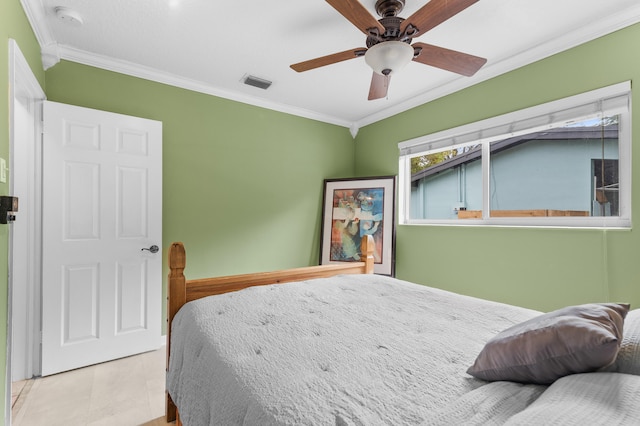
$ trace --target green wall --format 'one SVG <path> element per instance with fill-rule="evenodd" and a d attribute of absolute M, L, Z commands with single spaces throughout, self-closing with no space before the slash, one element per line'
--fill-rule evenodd
<path fill-rule="evenodd" d="M 430 226 L 405 226 L 397 228 L 396 272 L 399 278 L 443 288 L 454 291 L 542 310 L 550 310 L 569 304 L 597 301 L 627 301 L 640 308 L 640 235 L 634 230 L 527 229 L 519 228 Z M 636 25 L 604 37 L 368 126 L 361 129 L 356 139 L 356 174 L 360 176 L 375 174 L 395 174 L 398 170 L 398 142 L 628 80 L 640 81 L 640 56 L 635 53 L 640 43 L 640 25 Z M 633 170 L 640 170 L 640 107 L 632 111 Z M 640 172 L 633 175 L 633 222 L 640 222 Z M 640 106 L 640 91 L 634 90 L 632 102 Z"/>
<path fill-rule="evenodd" d="M 189 254 L 188 277 L 197 277 L 284 268 L 316 263 L 319 255 L 322 179 L 336 177 L 397 174 L 397 142 L 627 80 L 640 79 L 640 55 L 633 54 L 640 39 L 640 24 L 629 28 L 361 129 L 354 144 L 347 129 L 65 61 L 43 73 L 39 57 L 39 48 L 18 0 L 0 1 L 0 81 L 8 81 L 7 38 L 16 39 L 51 100 L 163 121 L 163 257 L 171 241 L 183 240 Z M 397 230 L 397 277 L 447 289 L 544 310 L 568 304 L 604 300 L 624 300 L 640 307 L 640 262 L 635 261 L 640 248 L 640 237 L 632 230 L 531 229 L 429 226 L 399 226 Z M 0 230 L 0 367 L 6 365 L 7 249 L 7 227 Z M 9 156 L 8 109 L 8 87 L 0 84 L 0 124 L 0 158 Z M 640 112 L 633 111 L 633 140 L 640 140 Z M 640 190 L 635 190 L 633 203 L 634 219 L 640 214 Z M 640 151 L 634 148 L 633 168 L 640 166 Z M 634 188 L 640 188 L 639 174 L 633 176 Z M 0 183 L 0 194 L 6 194 L 9 186 Z"/>
<path fill-rule="evenodd" d="M 132 77 L 70 62 L 63 61 L 46 71 L 47 96 L 49 100 L 163 121 L 163 255 L 166 259 L 167 247 L 174 241 L 184 241 L 188 255 L 187 277 L 192 278 L 304 266 L 318 263 L 323 179 L 352 176 L 354 171 L 354 145 L 348 129 Z M 168 273 L 165 259 L 163 276 Z"/>
<path fill-rule="evenodd" d="M 15 40 L 40 83 L 44 88 L 44 73 L 40 58 L 40 48 L 18 0 L 2 0 L 0 4 L 0 157 L 9 160 L 9 105 L 10 101 L 9 74 L 9 39 Z M 8 294 L 8 226 L 0 225 L 0 383 L 4 384 L 0 388 L 0 425 L 5 417 L 5 396 L 6 370 Z M 0 183 L 0 195 L 7 195 L 9 191 L 9 183 Z"/>

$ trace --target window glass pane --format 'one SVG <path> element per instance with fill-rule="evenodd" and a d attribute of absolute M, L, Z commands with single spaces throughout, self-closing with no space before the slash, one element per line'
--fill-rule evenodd
<path fill-rule="evenodd" d="M 490 189 L 489 200 L 492 217 L 594 216 L 618 216 L 618 170 L 618 129 L 619 115 L 602 118 L 583 120 L 565 126 L 532 133 L 491 143 L 490 178 Z"/>
<path fill-rule="evenodd" d="M 631 227 L 631 186 L 630 81 L 615 85 L 419 137 L 399 143 L 399 220 L 401 224 L 528 226 Z"/>
<path fill-rule="evenodd" d="M 481 218 L 482 200 L 482 179 L 481 146 L 477 145 L 455 147 L 411 157 L 411 182 L 410 219 L 456 219 L 460 216 L 466 215 L 468 211 L 480 212 Z"/>

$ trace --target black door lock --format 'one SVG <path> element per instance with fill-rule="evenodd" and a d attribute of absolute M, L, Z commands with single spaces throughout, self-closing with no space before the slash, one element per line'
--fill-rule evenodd
<path fill-rule="evenodd" d="M 6 224 L 15 220 L 17 218 L 13 213 L 18 211 L 18 197 L 6 196 L 0 196 L 0 224 Z"/>

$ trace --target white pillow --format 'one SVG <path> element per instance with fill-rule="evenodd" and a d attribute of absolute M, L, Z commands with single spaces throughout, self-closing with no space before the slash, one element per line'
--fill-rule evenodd
<path fill-rule="evenodd" d="M 618 354 L 615 363 L 604 370 L 635 375 L 640 375 L 640 309 L 636 309 L 628 312 L 624 322 L 623 336 Z"/>
<path fill-rule="evenodd" d="M 614 373 L 595 372 L 571 375 L 561 378 L 555 382 L 535 401 L 525 409 L 508 420 L 504 425 L 529 425 L 533 426 L 544 425 L 637 425 L 640 417 L 640 405 L 637 398 L 640 393 L 640 377 L 635 375 Z"/>

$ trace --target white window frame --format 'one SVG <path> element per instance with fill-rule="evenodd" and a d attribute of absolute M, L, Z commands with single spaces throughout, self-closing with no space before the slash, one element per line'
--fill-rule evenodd
<path fill-rule="evenodd" d="M 458 226 L 479 225 L 532 227 L 607 228 L 631 228 L 631 81 L 621 83 L 495 117 L 398 143 L 400 152 L 399 165 L 399 198 L 398 203 L 399 223 L 407 225 L 454 225 Z M 619 157 L 620 205 L 619 216 L 611 217 L 592 216 L 588 217 L 490 217 L 490 143 L 508 138 L 556 127 L 563 124 L 615 114 L 620 115 L 619 130 Z M 453 147 L 482 144 L 482 174 L 483 202 L 481 219 L 413 219 L 409 217 L 411 193 L 411 158 L 419 154 L 425 154 L 444 150 Z"/>

